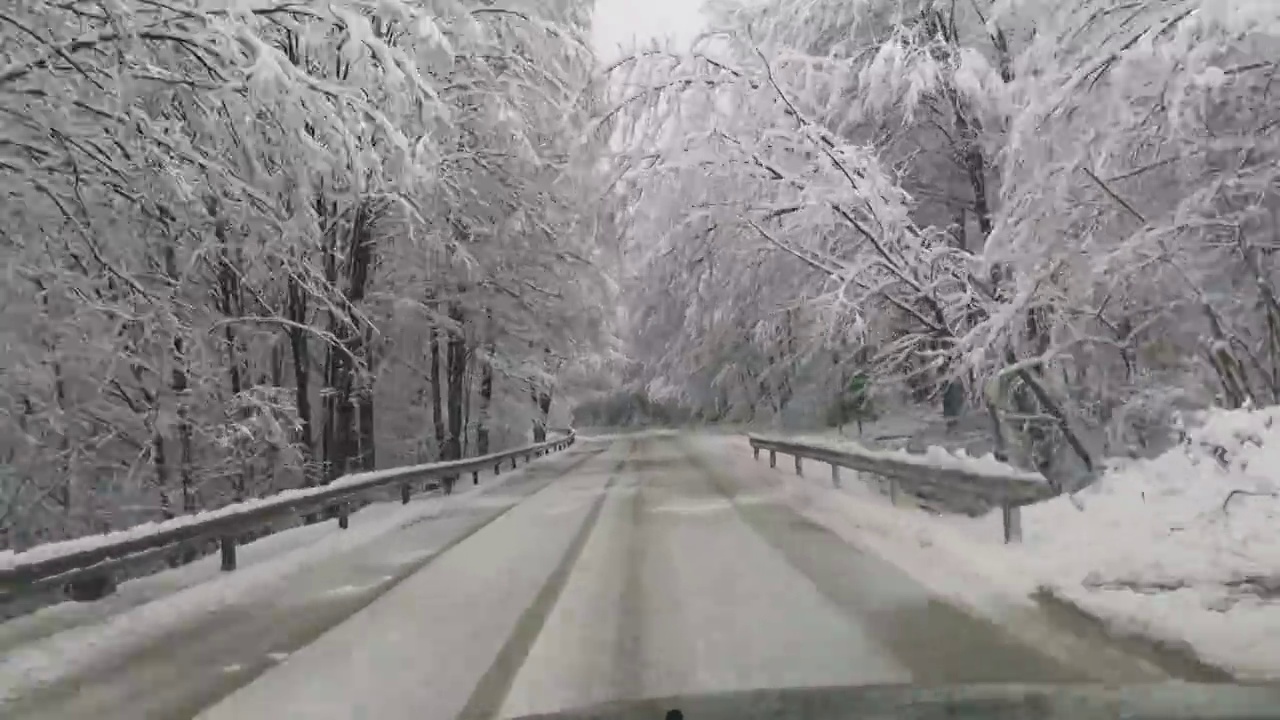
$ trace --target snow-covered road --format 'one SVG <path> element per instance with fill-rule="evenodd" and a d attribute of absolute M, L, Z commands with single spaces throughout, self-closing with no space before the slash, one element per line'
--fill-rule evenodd
<path fill-rule="evenodd" d="M 994 622 L 973 616 L 931 594 L 897 568 L 848 544 L 798 511 L 770 472 L 731 471 L 710 445 L 671 436 L 638 435 L 586 443 L 533 465 L 522 480 L 500 487 L 294 578 L 267 602 L 226 608 L 111 664 L 33 693 L 0 712 L 7 718 L 187 718 L 198 712 L 203 720 L 512 717 L 614 699 L 760 687 L 918 682 L 1147 680 L 1138 662 L 1131 677 L 1117 676 L 1113 663 L 1103 679 L 1086 662 L 1066 665 L 1017 640 Z"/>
<path fill-rule="evenodd" d="M 603 449 L 590 447 L 545 457 L 516 472 L 486 479 L 488 484 L 451 498 L 423 497 L 406 506 L 395 503 L 375 505 L 352 516 L 352 530 L 339 532 L 332 523 L 295 529 L 259 542 L 277 554 L 248 563 L 234 574 L 211 574 L 203 584 L 190 585 L 192 569 L 182 568 L 122 585 L 119 595 L 91 604 L 67 603 L 0 625 L 0 717 L 118 720 L 188 718 L 261 673 L 355 613 L 441 553 Z M 245 555 L 255 557 L 260 548 L 248 544 Z M 311 541 L 311 547 L 291 548 L 300 541 Z"/>

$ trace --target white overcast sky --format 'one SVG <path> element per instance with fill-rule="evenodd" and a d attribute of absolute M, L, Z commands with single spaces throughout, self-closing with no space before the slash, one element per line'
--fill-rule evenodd
<path fill-rule="evenodd" d="M 704 22 L 699 11 L 701 0 L 596 0 L 592 32 L 594 45 L 601 59 L 607 62 L 619 55 L 619 46 L 628 47 L 635 41 L 646 43 L 656 38 L 687 44 L 703 29 Z"/>

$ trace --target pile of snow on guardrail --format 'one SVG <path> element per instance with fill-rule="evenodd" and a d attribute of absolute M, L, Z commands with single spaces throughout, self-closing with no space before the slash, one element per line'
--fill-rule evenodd
<path fill-rule="evenodd" d="M 352 473 L 341 477 L 324 486 L 287 489 L 262 498 L 251 499 L 227 505 L 221 508 L 178 516 L 165 520 L 142 523 L 123 529 L 43 544 L 21 551 L 8 550 L 0 551 L 0 570 L 7 570 L 23 565 L 62 557 L 122 542 L 140 539 L 196 524 L 272 506 L 279 506 L 348 487 L 354 488 L 378 482 L 392 477 L 432 469 L 434 464 Z"/>
<path fill-rule="evenodd" d="M 816 435 L 788 438 L 789 441 L 853 453 L 872 459 L 880 459 L 904 465 L 918 467 L 924 471 L 932 469 L 955 470 L 1041 484 L 1046 482 L 1044 476 L 1018 468 L 997 459 L 990 453 L 979 456 L 970 455 L 963 449 L 951 450 L 935 445 L 928 446 L 922 454 L 902 449 L 871 449 L 851 440 L 834 439 L 828 436 Z"/>

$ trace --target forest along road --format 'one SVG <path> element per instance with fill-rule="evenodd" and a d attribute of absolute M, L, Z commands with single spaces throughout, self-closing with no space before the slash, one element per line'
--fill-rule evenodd
<path fill-rule="evenodd" d="M 1111 663 L 1102 679 L 1088 661 L 1063 663 L 1019 642 L 1001 627 L 972 616 L 932 595 L 894 567 L 853 547 L 792 509 L 771 471 L 725 473 L 723 460 L 675 436 L 644 435 L 596 441 L 605 450 L 469 536 L 343 623 L 199 715 L 204 720 L 492 718 L 563 709 L 605 700 L 748 688 L 886 683 L 1134 681 L 1156 679 L 1138 662 L 1128 677 Z"/>
<path fill-rule="evenodd" d="M 202 586 L 133 607 L 129 602 L 102 617 L 96 626 L 84 622 L 83 613 L 74 613 L 76 622 L 60 634 L 26 632 L 26 617 L 0 626 L 0 639 L 13 636 L 0 654 L 0 718 L 128 720 L 187 719 L 264 672 L 370 603 L 528 497 L 609 448 L 580 445 L 538 460 L 514 473 L 486 477 L 477 492 L 462 492 L 449 498 L 416 498 L 402 515 L 414 518 L 371 542 L 339 551 L 303 568 L 289 570 L 267 582 L 251 584 L 252 594 L 217 598 L 215 610 L 194 613 L 179 605 L 211 590 Z M 35 687 L 23 679 L 29 667 L 62 663 L 58 655 L 74 654 L 91 649 L 92 661 L 78 663 L 74 673 Z M 354 514 L 350 531 L 340 531 L 329 522 L 330 540 L 340 541 L 364 530 L 361 513 Z M 372 506 L 374 516 L 387 516 L 399 510 Z M 220 579 L 239 581 L 247 567 Z M 111 624 L 108 642 L 94 634 Z M 112 647 L 122 635 L 129 641 L 123 649 Z M 3 633 L 6 625 L 17 625 L 19 632 Z M 419 502 L 427 504 L 425 510 L 413 510 Z M 24 645 L 19 638 L 31 635 Z"/>

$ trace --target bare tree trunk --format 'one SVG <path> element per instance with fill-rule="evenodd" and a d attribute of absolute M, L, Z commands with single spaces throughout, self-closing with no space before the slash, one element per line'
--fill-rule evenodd
<path fill-rule="evenodd" d="M 287 290 L 288 298 L 286 309 L 287 319 L 292 323 L 287 332 L 291 350 L 295 393 L 295 402 L 299 423 L 299 439 L 302 445 L 304 469 L 304 486 L 312 487 L 318 484 L 318 478 L 313 465 L 315 454 L 315 443 L 309 386 L 311 362 L 307 335 L 304 327 L 308 319 L 308 298 L 298 279 L 290 273 Z"/>
<path fill-rule="evenodd" d="M 359 458 L 357 465 L 361 470 L 369 471 L 376 469 L 375 406 L 374 383 L 376 379 L 372 372 L 366 372 L 356 391 L 356 399 L 358 406 L 358 419 L 357 450 Z M 367 349 L 367 362 L 371 370 L 374 364 L 373 327 L 366 327 L 364 345 Z"/>
<path fill-rule="evenodd" d="M 176 427 L 179 441 L 179 476 L 182 501 L 182 512 L 187 514 L 194 513 L 198 508 L 194 475 L 192 439 L 193 430 L 189 412 L 190 396 L 190 382 L 183 329 L 175 317 L 175 326 L 170 344 L 171 352 L 170 389 L 173 395 L 175 406 Z M 173 287 L 177 287 L 181 280 L 178 269 L 176 239 L 170 236 L 161 251 L 164 274 Z M 191 559 L 188 552 L 184 559 Z M 158 427 L 157 432 L 163 432 Z"/>
<path fill-rule="evenodd" d="M 346 355 L 335 352 L 335 345 L 343 341 L 339 311 L 331 305 L 328 310 L 328 328 L 333 337 L 325 348 L 321 395 L 322 407 L 321 449 L 320 460 L 321 465 L 319 483 L 327 486 L 340 472 L 336 465 L 343 452 L 338 446 L 345 438 L 339 428 L 339 391 L 337 386 L 340 377 L 348 373 L 347 368 L 338 366 L 339 362 L 345 365 Z M 338 281 L 338 266 L 336 231 L 325 235 L 322 256 L 322 267 L 328 288 L 336 288 Z"/>
<path fill-rule="evenodd" d="M 447 393 L 448 415 L 448 434 L 445 440 L 444 451 L 444 460 L 461 459 L 461 435 L 463 428 L 463 413 L 462 409 L 466 363 L 466 341 L 464 331 L 465 314 L 460 303 L 452 302 L 449 306 L 449 317 L 455 325 L 449 329 L 446 352 Z M 450 494 L 456 477 L 447 477 L 445 481 L 445 491 Z"/>
<path fill-rule="evenodd" d="M 251 484 L 251 478 L 254 468 L 251 458 L 253 447 L 246 442 L 237 441 L 238 451 L 241 461 L 241 472 L 232 479 L 232 501 L 237 502 L 245 500 L 247 496 L 247 489 Z M 243 391 L 239 355 L 234 334 L 229 323 L 224 334 L 228 359 L 228 375 L 231 395 L 234 399 Z M 241 419 L 248 419 L 247 411 L 242 411 L 240 415 Z M 274 356 L 276 351 L 273 346 L 272 351 Z"/>
<path fill-rule="evenodd" d="M 468 457 L 469 439 L 472 420 L 471 416 L 472 404 L 472 384 L 474 369 L 474 352 L 467 352 L 466 357 L 463 384 L 463 416 L 461 442 L 461 457 Z"/>
<path fill-rule="evenodd" d="M 549 417 L 549 412 L 552 402 L 552 392 L 550 388 L 540 388 L 534 390 L 533 397 L 538 413 L 534 423 L 534 443 L 546 442 Z"/>
<path fill-rule="evenodd" d="M 60 433 L 59 444 L 60 470 L 64 476 L 60 492 L 55 494 L 56 500 L 62 505 L 64 513 L 70 516 L 73 504 L 77 498 L 73 490 L 74 480 L 71 464 L 71 434 L 73 428 L 69 427 Z M 67 413 L 66 383 L 61 362 L 55 360 L 51 364 L 54 375 L 54 396 L 56 404 L 60 413 Z M 51 348 L 55 354 L 57 348 Z"/>
<path fill-rule="evenodd" d="M 786 335 L 786 340 L 783 348 L 783 352 L 780 382 L 778 386 L 778 417 L 781 418 L 783 412 L 789 404 L 794 394 L 791 374 L 794 363 L 796 342 L 794 331 L 794 311 L 788 310 L 784 315 L 784 324 Z"/>
<path fill-rule="evenodd" d="M 69 424 L 58 433 L 58 462 L 57 475 L 59 484 L 51 491 L 50 496 L 63 510 L 63 532 L 76 532 L 70 525 L 72 506 L 79 496 L 74 490 L 75 476 L 71 461 L 72 434 L 74 430 L 74 424 Z M 43 342 L 44 350 L 53 374 L 53 392 L 55 405 L 60 415 L 68 412 L 65 375 L 56 339 L 45 338 Z M 49 313 L 49 298 L 47 289 L 43 282 L 37 278 L 32 280 L 40 292 L 40 302 L 45 320 L 53 323 Z M 28 432 L 26 418 L 33 413 L 33 405 L 29 397 L 24 395 L 21 402 L 23 412 L 17 421 L 24 433 Z M 0 522 L 4 519 L 5 515 L 0 515 Z M 14 452 L 11 447 L 10 456 Z M 0 532 L 4 531 L 0 524 Z"/>
<path fill-rule="evenodd" d="M 1072 426 L 1065 412 L 1043 386 L 1036 374 L 1032 370 L 1020 369 L 1016 374 L 1027 386 L 1045 411 L 1054 419 L 1068 444 L 1084 465 L 1087 471 L 1092 472 L 1098 465 Z"/>
<path fill-rule="evenodd" d="M 443 457 L 446 433 L 442 404 L 443 398 L 443 389 L 441 375 L 441 351 L 440 332 L 433 328 L 430 332 L 430 377 L 432 413 L 436 444 L 436 459 Z"/>
<path fill-rule="evenodd" d="M 491 315 L 490 322 L 486 330 L 489 335 L 485 345 L 485 356 L 480 362 L 479 399 L 477 430 L 477 454 L 484 455 L 490 453 L 490 432 L 489 425 L 493 388 L 493 375 L 492 356 L 495 349 L 492 339 Z"/>
<path fill-rule="evenodd" d="M 240 257 L 233 258 L 229 231 L 230 223 L 220 212 L 220 205 L 216 196 L 210 195 L 205 198 L 206 210 L 215 218 L 214 233 L 218 243 L 215 262 L 215 307 L 226 319 L 233 319 L 243 314 L 243 300 L 240 282 Z M 223 328 L 224 348 L 227 360 L 228 378 L 232 398 L 238 397 L 252 381 L 249 376 L 247 363 L 242 355 L 234 324 L 229 322 Z M 240 471 L 231 480 L 231 499 L 237 503 L 247 498 L 247 488 L 252 484 L 254 447 L 251 440 L 236 440 L 236 453 L 239 458 Z M 246 408 L 239 413 L 240 420 L 248 420 L 251 411 Z"/>
<path fill-rule="evenodd" d="M 278 339 L 273 339 L 271 344 L 269 370 L 269 377 L 264 379 L 264 384 L 269 383 L 272 388 L 280 388 L 283 382 L 284 366 L 284 354 L 281 344 Z M 276 443 L 272 443 L 266 448 L 267 487 L 263 488 L 263 493 L 272 493 L 282 488 L 277 477 L 280 461 L 280 449 Z"/>
<path fill-rule="evenodd" d="M 533 441 L 536 443 L 545 441 L 546 431 L 545 424 L 542 419 L 540 413 L 536 414 L 532 423 L 533 435 Z M 535 409 L 540 408 L 540 392 L 536 385 L 530 386 L 530 398 L 534 405 Z"/>
<path fill-rule="evenodd" d="M 546 441 L 549 412 L 552 401 L 552 389 L 549 381 L 536 382 L 531 385 L 531 397 L 537 410 L 537 414 L 533 423 L 534 443 L 540 443 Z M 550 348 L 545 348 L 544 353 L 544 372 L 550 374 Z"/>
<path fill-rule="evenodd" d="M 350 471 L 359 460 L 356 397 L 359 375 L 369 367 L 365 326 L 356 309 L 365 297 L 374 257 L 371 209 L 363 201 L 353 212 L 344 259 L 345 271 L 342 313 L 330 310 L 330 330 L 335 342 L 328 347 L 326 367 L 326 445 L 325 449 L 326 483 Z M 326 259 L 326 276 L 338 279 L 337 254 L 333 251 Z M 372 412 L 372 397 L 370 392 L 369 403 Z"/>
<path fill-rule="evenodd" d="M 152 435 L 151 440 L 153 465 L 155 476 L 155 482 L 159 489 L 160 497 L 160 507 L 162 519 L 170 519 L 176 516 L 169 493 L 170 489 L 170 471 L 167 461 L 166 450 L 163 436 L 153 417 L 152 422 Z"/>
<path fill-rule="evenodd" d="M 173 340 L 175 366 L 172 370 L 171 388 L 175 396 L 178 438 L 179 442 L 179 471 L 183 504 L 183 512 L 189 514 L 195 512 L 200 508 L 194 479 L 193 432 L 190 416 L 190 397 L 189 376 L 185 366 L 185 346 L 180 337 Z"/>
<path fill-rule="evenodd" d="M 194 477 L 193 432 L 190 417 L 190 398 L 189 377 L 186 367 L 185 347 L 181 337 L 174 337 L 173 343 L 175 364 L 171 374 L 172 379 L 171 387 L 176 405 L 177 429 L 179 444 L 179 472 L 182 496 L 182 508 L 184 514 L 193 514 L 199 510 L 201 505 Z M 181 556 L 181 564 L 189 564 L 200 557 L 200 549 L 191 545 L 183 549 Z"/>

